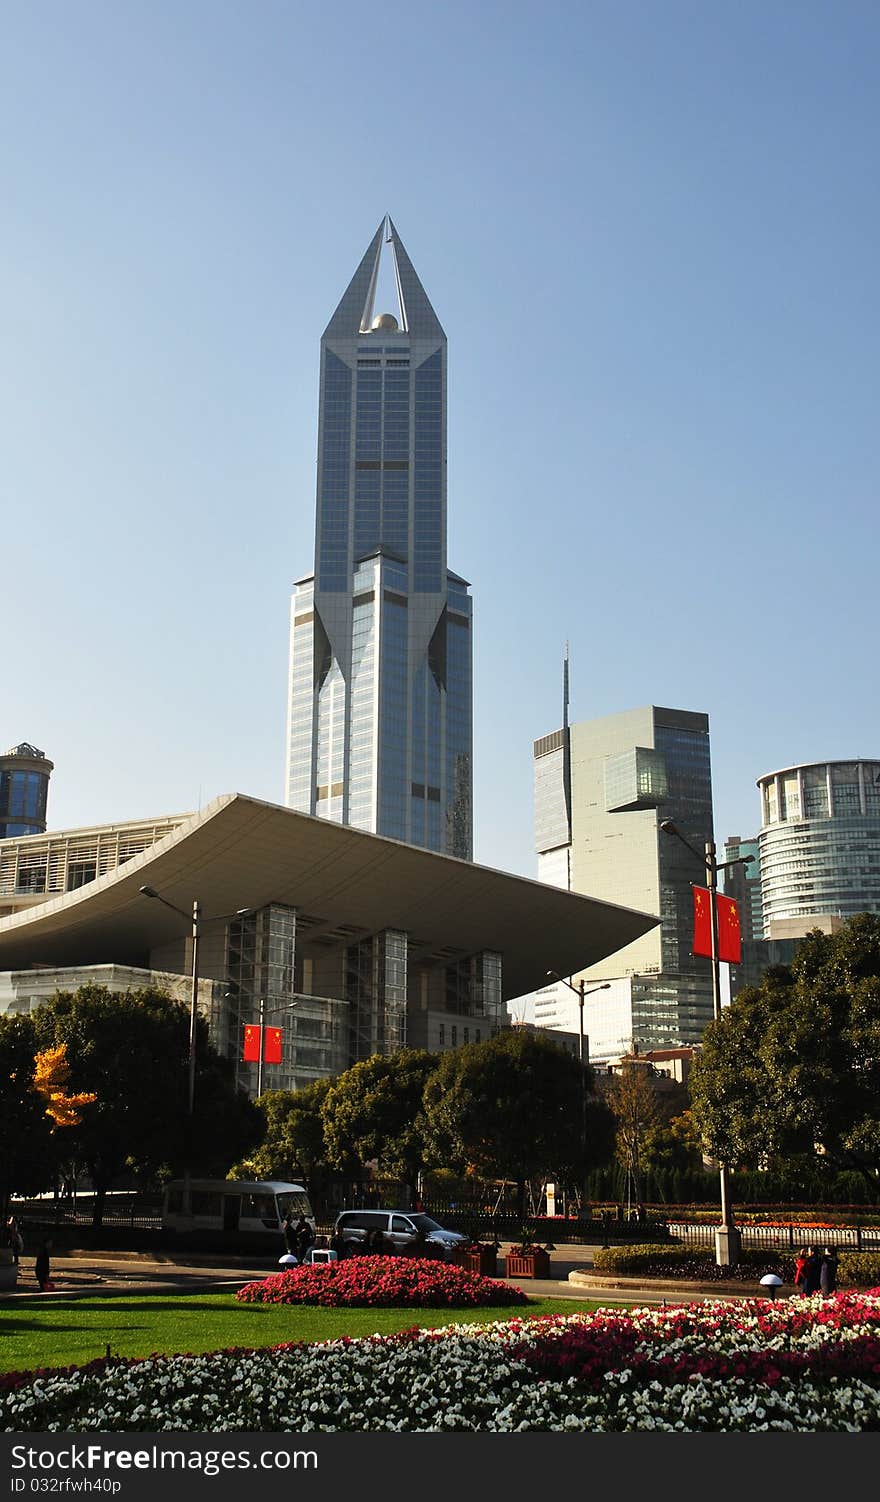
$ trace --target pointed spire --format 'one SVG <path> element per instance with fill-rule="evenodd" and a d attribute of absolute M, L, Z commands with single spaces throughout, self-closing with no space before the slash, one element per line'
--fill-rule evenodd
<path fill-rule="evenodd" d="M 324 332 L 324 338 L 332 337 L 341 338 L 356 335 L 361 330 L 365 316 L 371 314 L 385 229 L 388 220 L 386 215 L 381 222 L 360 263 Z"/>
<path fill-rule="evenodd" d="M 408 331 L 417 337 L 435 337 L 444 338 L 444 331 L 416 273 L 393 223 L 388 217 L 388 228 L 395 264 L 399 297 L 404 324 Z"/>
<path fill-rule="evenodd" d="M 390 218 L 387 214 L 382 221 L 324 332 L 324 338 L 344 338 L 368 331 L 372 321 L 379 268 L 384 243 L 389 245 L 393 261 L 400 311 L 401 328 L 421 338 L 445 338 L 443 330 Z"/>

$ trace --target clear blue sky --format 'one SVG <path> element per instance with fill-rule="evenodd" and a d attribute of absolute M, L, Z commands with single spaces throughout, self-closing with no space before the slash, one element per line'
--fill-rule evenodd
<path fill-rule="evenodd" d="M 562 645 L 570 639 L 574 719 L 651 703 L 708 711 L 712 734 L 717 835 L 755 832 L 758 775 L 796 760 L 880 755 L 877 673 L 878 210 L 880 9 L 874 1 L 587 0 L 574 3 L 316 4 L 211 0 L 49 0 L 4 8 L 1 39 L 0 489 L 5 658 L 0 742 L 34 741 L 55 760 L 50 823 L 62 827 L 186 809 L 233 789 L 282 801 L 289 584 L 312 565 L 319 335 L 384 212 L 390 211 L 450 339 L 450 565 L 472 582 L 475 602 L 475 829 L 477 860 L 533 876 L 531 742 L 560 723 Z"/>

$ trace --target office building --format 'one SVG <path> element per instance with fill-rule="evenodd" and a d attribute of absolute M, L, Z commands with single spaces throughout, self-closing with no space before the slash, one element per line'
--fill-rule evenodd
<path fill-rule="evenodd" d="M 859 760 L 803 764 L 759 778 L 762 822 L 759 839 L 763 937 L 769 940 L 798 939 L 814 927 L 831 932 L 858 913 L 880 913 L 880 761 Z"/>
<path fill-rule="evenodd" d="M 692 954 L 693 907 L 692 886 L 705 882 L 704 865 L 677 840 L 660 832 L 659 821 L 670 817 L 698 852 L 713 835 L 708 717 L 703 714 L 652 706 L 568 726 L 567 691 L 563 728 L 535 742 L 535 824 L 540 880 L 660 916 L 660 923 L 631 944 L 582 971 L 586 987 L 604 987 L 586 999 L 584 1024 L 592 1060 L 600 1063 L 630 1051 L 690 1047 L 699 1042 L 712 1013 L 710 962 Z M 578 1000 L 564 984 L 544 986 L 536 995 L 534 1013 L 538 1024 L 577 1028 Z M 547 969 L 567 974 L 549 953 Z"/>
<path fill-rule="evenodd" d="M 628 944 L 657 922 L 653 917 L 231 793 L 215 800 L 200 812 L 0 841 L 0 1012 L 28 1011 L 54 992 L 94 981 L 125 990 L 156 984 L 182 999 L 188 995 L 192 970 L 191 906 L 197 897 L 202 911 L 198 955 L 199 1002 L 218 1050 L 235 1062 L 241 1086 L 256 1090 L 257 1065 L 241 1060 L 243 1028 L 260 1020 L 283 1029 L 283 1062 L 265 1066 L 266 1087 L 291 1089 L 337 1074 L 360 1059 L 408 1046 L 439 1050 L 484 1040 L 508 1022 L 504 1003 L 539 984 L 548 948 L 570 972 Z M 162 896 L 162 903 L 140 892 L 145 885 Z"/>
<path fill-rule="evenodd" d="M 725 839 L 723 858 L 726 867 L 721 874 L 724 893 L 735 900 L 738 906 L 742 942 L 747 944 L 763 938 L 762 894 L 760 868 L 760 853 L 758 839 L 743 840 L 736 834 Z"/>
<path fill-rule="evenodd" d="M 446 413 L 447 409 L 447 338 L 392 222 L 381 223 L 321 339 L 315 571 L 295 584 L 291 616 L 286 803 L 294 809 L 464 859 L 472 858 L 472 662 L 470 585 L 447 567 Z M 396 313 L 374 309 L 382 255 L 391 257 L 398 305 Z"/>
<path fill-rule="evenodd" d="M 45 753 L 28 743 L 21 743 L 0 756 L 0 839 L 17 836 L 42 833 L 46 828 L 48 792 L 53 763 L 46 758 Z"/>

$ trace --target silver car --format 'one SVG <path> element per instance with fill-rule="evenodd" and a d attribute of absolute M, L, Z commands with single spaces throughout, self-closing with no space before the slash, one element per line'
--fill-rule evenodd
<path fill-rule="evenodd" d="M 395 1253 L 407 1252 L 422 1245 L 440 1250 L 446 1260 L 457 1250 L 469 1244 L 470 1237 L 461 1233 L 445 1229 L 429 1216 L 421 1212 L 370 1209 L 344 1211 L 336 1219 L 335 1232 L 343 1238 L 343 1255 L 357 1255 L 372 1232 L 381 1231 L 387 1247 Z"/>

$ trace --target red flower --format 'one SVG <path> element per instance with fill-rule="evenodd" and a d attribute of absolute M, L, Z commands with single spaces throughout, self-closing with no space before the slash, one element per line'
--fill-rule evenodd
<path fill-rule="evenodd" d="M 303 1303 L 327 1306 L 394 1307 L 487 1307 L 529 1302 L 526 1294 L 510 1284 L 471 1273 L 458 1266 L 420 1259 L 372 1256 L 349 1258 L 339 1262 L 304 1265 L 244 1286 L 235 1294 L 239 1301 L 284 1304 Z"/>

